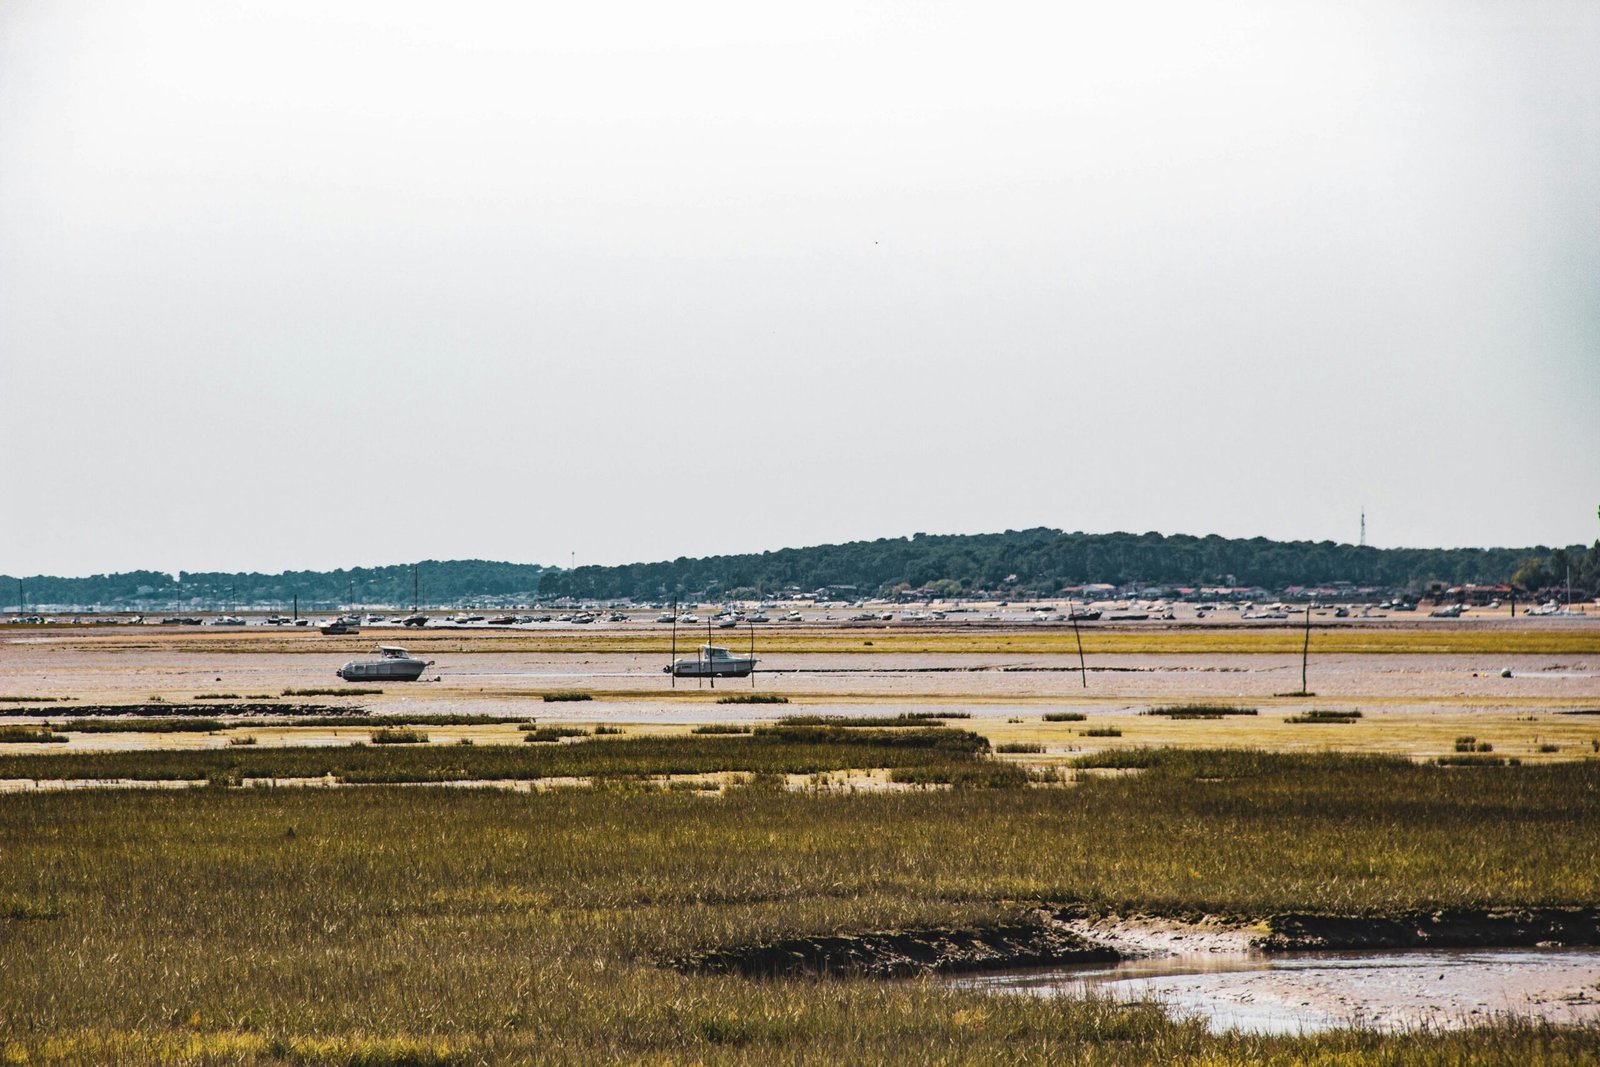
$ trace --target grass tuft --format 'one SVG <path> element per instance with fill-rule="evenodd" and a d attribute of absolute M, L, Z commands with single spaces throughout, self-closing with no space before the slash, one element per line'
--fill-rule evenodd
<path fill-rule="evenodd" d="M 429 742 L 429 735 L 422 731 L 410 728 L 400 727 L 375 729 L 370 736 L 371 743 L 377 745 L 410 744 L 425 744 Z"/>
<path fill-rule="evenodd" d="M 0 726 L 0 743 L 63 743 L 71 740 L 68 736 L 52 732 L 48 727 L 36 726 L 10 725 L 12 726 Z"/>
<path fill-rule="evenodd" d="M 1258 714 L 1257 709 L 1231 705 L 1200 703 L 1155 706 L 1142 714 L 1153 716 L 1162 716 L 1174 719 L 1217 719 L 1227 716 L 1254 716 Z"/>
<path fill-rule="evenodd" d="M 1311 710 L 1303 714 L 1286 717 L 1284 721 L 1288 723 L 1351 723 L 1362 717 L 1362 712 L 1355 710 L 1346 711 L 1338 710 Z"/>

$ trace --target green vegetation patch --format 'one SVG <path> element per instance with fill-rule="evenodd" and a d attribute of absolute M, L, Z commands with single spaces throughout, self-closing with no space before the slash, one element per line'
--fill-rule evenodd
<path fill-rule="evenodd" d="M 371 743 L 378 745 L 409 744 L 425 744 L 429 742 L 429 735 L 422 731 L 410 728 L 394 727 L 375 730 L 370 736 Z"/>
<path fill-rule="evenodd" d="M 584 737 L 589 735 L 589 731 L 581 728 L 571 727 L 536 726 L 531 728 L 525 728 L 523 741 L 540 743 L 549 742 L 558 742 L 563 739 L 570 738 Z"/>
<path fill-rule="evenodd" d="M 1286 717 L 1284 721 L 1288 723 L 1298 724 L 1319 723 L 1352 723 L 1361 718 L 1362 712 L 1354 710 L 1311 710 L 1303 714 Z"/>
<path fill-rule="evenodd" d="M 587 692 L 574 690 L 562 690 L 542 693 L 543 702 L 579 702 L 593 700 L 593 695 Z"/>
<path fill-rule="evenodd" d="M 246 778 L 332 778 L 351 783 L 394 783 L 481 780 L 531 780 L 549 777 L 606 777 L 735 772 L 786 774 L 968 762 L 987 756 L 988 742 L 979 735 L 945 729 L 887 730 L 785 727 L 764 729 L 745 736 L 628 737 L 560 745 L 408 746 L 304 746 L 264 748 L 253 751 L 206 750 L 147 750 L 0 756 L 0 779 L 242 780 Z M 527 739 L 553 741 L 583 733 L 574 727 L 541 727 L 524 734 Z"/>
<path fill-rule="evenodd" d="M 194 718 L 176 717 L 174 718 L 73 720 L 55 725 L 54 729 L 74 734 L 147 733 L 211 733 L 228 728 L 227 724 L 216 718 Z"/>
<path fill-rule="evenodd" d="M 359 687 L 341 687 L 339 688 L 308 688 L 288 689 L 282 690 L 282 695 L 286 697 L 355 696 L 380 695 L 384 692 L 381 688 Z"/>
<path fill-rule="evenodd" d="M 11 725 L 9 726 L 0 726 L 0 743 L 62 743 L 71 740 L 66 735 L 55 733 L 45 727 L 26 725 Z"/>
<path fill-rule="evenodd" d="M 1231 705 L 1200 703 L 1154 706 L 1141 714 L 1152 716 L 1161 716 L 1173 719 L 1218 719 L 1230 716 L 1254 716 L 1258 714 L 1257 709 Z"/>
<path fill-rule="evenodd" d="M 789 704 L 789 697 L 775 694 L 767 694 L 751 693 L 749 694 L 736 694 L 719 697 L 716 702 L 720 704 Z"/>
<path fill-rule="evenodd" d="M 1085 721 L 1087 717 L 1086 713 L 1066 711 L 1068 712 L 1046 712 L 1042 717 L 1044 721 L 1051 722 L 1066 722 Z"/>

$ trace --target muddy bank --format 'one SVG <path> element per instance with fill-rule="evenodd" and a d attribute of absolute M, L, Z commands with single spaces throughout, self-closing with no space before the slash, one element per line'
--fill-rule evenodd
<path fill-rule="evenodd" d="M 688 972 L 763 977 L 846 975 L 886 978 L 1096 964 L 1179 955 L 1192 958 L 1197 954 L 1238 956 L 1307 951 L 1600 946 L 1600 908 L 1470 909 L 1419 911 L 1371 917 L 1285 913 L 1254 921 L 1242 918 L 1167 919 L 1156 916 L 1093 916 L 1069 907 L 1040 922 L 956 930 L 926 929 L 787 939 L 706 951 L 666 961 L 671 967 Z"/>
<path fill-rule="evenodd" d="M 746 977 L 789 977 L 807 975 L 848 975 L 883 978 L 895 978 L 937 973 L 955 973 L 1004 968 L 1114 962 L 1121 956 L 1108 946 L 1091 942 L 1055 924 L 1017 924 L 961 930 L 933 929 L 880 932 L 812 938 L 795 938 L 710 951 L 673 959 L 668 965 L 685 972 L 740 975 Z"/>
<path fill-rule="evenodd" d="M 341 716 L 366 714 L 366 709 L 358 705 L 337 705 L 279 702 L 176 703 L 163 701 L 137 704 L 85 704 L 32 706 L 14 711 L 0 711 L 0 714 L 23 715 L 49 719 L 93 716 L 98 717 L 126 716 L 144 718 L 172 717 L 307 716 Z"/>
<path fill-rule="evenodd" d="M 1253 943 L 1265 951 L 1397 949 L 1402 948 L 1465 948 L 1600 945 L 1600 908 L 1534 908 L 1530 909 L 1455 909 L 1407 912 L 1390 916 L 1356 917 L 1294 913 L 1276 915 L 1266 920 L 1270 932 Z"/>

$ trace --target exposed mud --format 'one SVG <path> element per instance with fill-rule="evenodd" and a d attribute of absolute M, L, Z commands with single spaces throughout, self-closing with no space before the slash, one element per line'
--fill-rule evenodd
<path fill-rule="evenodd" d="M 1266 921 L 1270 932 L 1253 943 L 1267 952 L 1310 950 L 1348 950 L 1414 948 L 1457 948 L 1600 945 L 1600 908 L 1537 908 L 1488 910 L 1466 909 L 1409 912 L 1386 917 L 1352 917 L 1295 913 L 1275 915 Z"/>
<path fill-rule="evenodd" d="M 810 938 L 796 938 L 704 952 L 672 960 L 669 965 L 688 972 L 739 975 L 747 977 L 787 977 L 807 975 L 849 975 L 892 979 L 932 973 L 955 973 L 1008 968 L 1115 962 L 1120 955 L 1109 946 L 1092 943 L 1054 923 L 1020 923 L 1009 925 L 961 930 L 933 929 L 882 932 Z"/>
<path fill-rule="evenodd" d="M 1011 970 L 1181 956 L 1233 957 L 1312 950 L 1365 950 L 1600 946 L 1600 908 L 1566 908 L 1418 911 L 1374 918 L 1290 913 L 1259 920 L 1225 917 L 1182 918 L 1093 916 L 1069 907 L 1042 921 L 980 928 L 889 931 L 783 940 L 711 950 L 671 960 L 668 964 L 682 971 L 764 977 L 843 975 L 890 978 L 927 974 Z"/>

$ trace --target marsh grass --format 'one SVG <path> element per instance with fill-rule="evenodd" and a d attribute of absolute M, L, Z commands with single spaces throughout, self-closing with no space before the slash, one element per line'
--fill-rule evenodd
<path fill-rule="evenodd" d="M 1044 746 L 1038 743 L 1030 742 L 1010 742 L 995 745 L 995 752 L 1003 754 L 1039 754 L 1044 752 Z"/>
<path fill-rule="evenodd" d="M 593 695 L 587 692 L 572 690 L 544 692 L 542 698 L 544 702 L 579 702 L 593 700 Z"/>
<path fill-rule="evenodd" d="M 714 723 L 692 727 L 689 733 L 699 735 L 746 735 L 752 733 L 753 727 L 746 724 L 736 724 Z"/>
<path fill-rule="evenodd" d="M 589 731 L 581 728 L 567 727 L 541 726 L 529 729 L 525 728 L 523 741 L 533 743 L 557 742 L 569 738 L 588 737 Z"/>
<path fill-rule="evenodd" d="M 625 732 L 622 728 L 602 724 L 596 726 L 593 731 L 594 736 L 622 736 Z"/>
<path fill-rule="evenodd" d="M 790 702 L 788 697 L 774 694 L 750 693 L 748 694 L 736 694 L 719 697 L 716 702 L 720 704 L 786 704 Z"/>
<path fill-rule="evenodd" d="M 236 700 L 243 699 L 239 694 L 229 693 L 201 693 L 194 696 L 193 700 Z"/>
<path fill-rule="evenodd" d="M 1154 706 L 1141 714 L 1152 716 L 1161 716 L 1173 719 L 1218 719 L 1230 716 L 1254 716 L 1258 714 L 1257 709 L 1231 705 L 1200 703 L 1187 703 L 1183 704 Z"/>
<path fill-rule="evenodd" d="M 987 756 L 988 743 L 978 735 L 943 729 L 852 730 L 798 727 L 769 729 L 742 736 L 631 736 L 558 745 L 482 745 L 466 750 L 453 746 L 287 746 L 256 749 L 146 750 L 50 754 L 0 755 L 0 779 L 68 779 L 197 780 L 218 776 L 235 782 L 247 778 L 325 778 L 365 784 L 481 780 L 530 780 L 549 777 L 603 777 L 740 772 L 785 775 L 854 769 L 965 763 Z M 523 737 L 551 741 L 580 737 L 583 731 L 568 727 L 536 727 Z"/>
<path fill-rule="evenodd" d="M 1362 712 L 1355 710 L 1322 710 L 1318 709 L 1309 711 L 1300 715 L 1289 716 L 1284 719 L 1285 723 L 1298 724 L 1331 723 L 1353 723 L 1362 717 Z"/>
<path fill-rule="evenodd" d="M 251 746 L 257 744 L 257 738 L 253 735 L 238 735 L 229 738 L 227 742 L 229 746 Z"/>
<path fill-rule="evenodd" d="M 32 696 L 0 695 L 0 703 L 51 703 L 56 702 L 58 698 L 47 696 Z"/>
<path fill-rule="evenodd" d="M 72 720 L 54 725 L 54 729 L 74 734 L 147 733 L 208 733 L 226 729 L 228 725 L 220 720 L 211 718 L 159 718 L 155 719 L 94 719 Z"/>
<path fill-rule="evenodd" d="M 63 743 L 71 740 L 68 736 L 53 732 L 46 727 L 26 725 L 0 726 L 0 743 Z"/>
<path fill-rule="evenodd" d="M 1101 999 L 1002 997 L 922 981 L 758 981 L 682 974 L 659 964 L 687 952 L 789 937 L 1019 921 L 1038 903 L 1160 915 L 1385 914 L 1412 908 L 1592 905 L 1600 823 L 1600 764 L 1583 761 L 1463 771 L 1375 757 L 1153 750 L 1140 776 L 1083 779 L 1073 789 L 945 788 L 876 793 L 787 792 L 769 772 L 713 800 L 688 791 L 627 788 L 520 795 L 496 791 L 231 789 L 0 796 L 0 932 L 13 965 L 0 968 L 0 1057 L 9 1061 L 414 1064 L 491 1062 L 776 1064 L 889 1062 L 1255 1065 L 1591 1064 L 1600 1060 L 1600 1031 L 1504 1022 L 1466 1032 L 1337 1032 L 1307 1037 L 1211 1036 L 1199 1022 L 1174 1022 L 1155 1005 Z M 535 751 L 555 757 L 628 746 L 624 740 Z M 751 739 L 697 738 L 695 747 L 753 746 Z"/>
<path fill-rule="evenodd" d="M 1084 736 L 1091 737 L 1097 737 L 1112 738 L 1122 736 L 1122 731 L 1115 727 L 1095 727 L 1084 730 Z"/>
<path fill-rule="evenodd" d="M 1042 715 L 1043 721 L 1050 722 L 1066 722 L 1085 721 L 1087 717 L 1086 713 L 1076 712 L 1047 712 Z"/>
<path fill-rule="evenodd" d="M 290 688 L 282 691 L 282 696 L 287 697 L 353 696 L 382 695 L 384 690 L 380 688 L 362 687 L 352 687 L 333 688 Z"/>
<path fill-rule="evenodd" d="M 400 727 L 375 729 L 370 736 L 371 743 L 375 745 L 420 744 L 428 744 L 430 735 L 422 731 L 410 728 Z"/>

